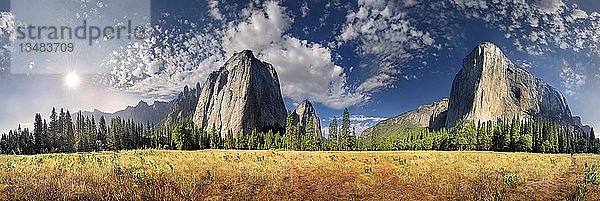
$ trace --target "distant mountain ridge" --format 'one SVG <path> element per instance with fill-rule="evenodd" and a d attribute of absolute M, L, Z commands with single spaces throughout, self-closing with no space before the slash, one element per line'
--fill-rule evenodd
<path fill-rule="evenodd" d="M 136 106 L 129 106 L 122 110 L 112 113 L 103 112 L 98 110 L 97 109 L 91 112 L 87 111 L 83 111 L 82 114 L 85 116 L 92 116 L 96 119 L 99 119 L 102 115 L 108 122 L 111 119 L 118 117 L 129 120 L 129 119 L 133 119 L 133 121 L 140 123 L 148 123 L 156 125 L 160 124 L 166 116 L 168 112 L 169 108 L 169 103 L 166 102 L 156 101 L 151 105 L 150 105 L 144 101 L 140 101 Z"/>
<path fill-rule="evenodd" d="M 117 117 L 128 120 L 131 119 L 135 122 L 153 125 L 157 126 L 168 125 L 176 122 L 178 119 L 189 116 L 195 112 L 197 101 L 198 103 L 198 92 L 201 88 L 198 82 L 195 87 L 191 91 L 187 85 L 186 85 L 183 90 L 178 96 L 177 98 L 168 102 L 156 101 L 150 105 L 144 101 L 140 101 L 136 106 L 129 106 L 122 110 L 112 113 L 103 112 L 98 110 L 91 111 L 84 111 L 81 113 L 85 116 L 92 116 L 96 119 L 98 119 L 102 116 L 108 120 Z"/>

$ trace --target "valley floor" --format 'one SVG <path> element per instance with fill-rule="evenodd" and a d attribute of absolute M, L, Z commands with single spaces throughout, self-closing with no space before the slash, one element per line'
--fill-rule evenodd
<path fill-rule="evenodd" d="M 600 186 L 589 180 L 590 174 L 598 174 L 598 170 L 588 171 L 588 183 L 584 174 L 586 165 L 600 164 L 600 155 L 535 154 L 531 153 L 414 151 L 388 152 L 308 152 L 286 151 L 243 151 L 221 150 L 187 151 L 139 150 L 135 151 L 66 154 L 51 154 L 28 156 L 0 155 L 0 200 L 7 200 L 311 200 L 573 200 L 584 197 L 584 200 L 600 200 Z"/>

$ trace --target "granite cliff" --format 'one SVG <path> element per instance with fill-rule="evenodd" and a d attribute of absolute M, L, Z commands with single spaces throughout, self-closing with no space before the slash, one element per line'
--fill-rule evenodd
<path fill-rule="evenodd" d="M 199 98 L 193 120 L 197 128 L 207 131 L 210 131 L 213 127 L 224 135 L 229 129 L 234 133 L 248 133 L 255 129 L 264 132 L 271 130 L 283 132 L 285 127 L 286 109 L 281 95 L 280 86 L 277 74 L 273 66 L 254 57 L 253 52 L 249 50 L 245 50 L 235 54 L 219 70 L 212 73 L 203 85 Z"/>
<path fill-rule="evenodd" d="M 573 125 L 571 113 L 564 97 L 560 92 L 524 69 L 512 63 L 502 52 L 498 47 L 491 43 L 480 43 L 463 61 L 463 67 L 455 77 L 450 95 L 446 123 L 446 127 L 452 127 L 461 119 L 479 121 L 495 120 L 499 118 L 511 119 L 515 117 L 538 121 L 549 120 L 566 125 Z"/>
<path fill-rule="evenodd" d="M 523 120 L 532 120 L 539 121 L 548 120 L 564 125 L 574 125 L 575 122 L 565 98 L 559 91 L 530 73 L 525 69 L 516 65 L 510 61 L 496 45 L 487 42 L 477 45 L 463 60 L 462 68 L 455 76 L 449 97 L 433 104 L 423 105 L 416 109 L 380 122 L 376 125 L 366 130 L 362 134 L 368 134 L 375 130 L 396 125 L 410 125 L 418 127 L 425 127 L 435 130 L 453 127 L 459 120 L 486 121 L 502 118 L 511 119 L 517 117 Z"/>

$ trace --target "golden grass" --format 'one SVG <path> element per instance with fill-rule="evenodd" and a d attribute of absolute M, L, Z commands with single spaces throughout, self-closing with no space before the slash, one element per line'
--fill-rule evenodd
<path fill-rule="evenodd" d="M 600 155 L 576 155 L 573 159 L 569 155 L 557 154 L 474 152 L 411 151 L 395 152 L 307 152 L 285 151 L 239 151 L 221 150 L 187 151 L 138 150 L 134 151 L 72 154 L 52 154 L 29 156 L 0 156 L 0 200 L 7 200 L 308 200 L 495 200 L 501 197 L 505 200 L 571 200 L 578 184 L 584 181 L 584 164 L 600 163 Z M 586 187 L 586 200 L 600 200 L 600 187 L 589 183 Z"/>

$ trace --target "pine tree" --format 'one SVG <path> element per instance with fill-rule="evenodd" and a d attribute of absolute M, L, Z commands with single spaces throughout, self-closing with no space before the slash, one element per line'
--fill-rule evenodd
<path fill-rule="evenodd" d="M 240 150 L 247 149 L 247 139 L 244 133 L 242 132 L 238 132 L 236 136 L 236 148 Z"/>
<path fill-rule="evenodd" d="M 101 150 L 106 150 L 107 148 L 106 138 L 108 130 L 107 129 L 106 121 L 104 117 L 105 116 L 101 116 L 99 121 L 98 130 L 97 141 L 98 149 Z"/>
<path fill-rule="evenodd" d="M 49 148 L 50 142 L 50 140 L 48 136 L 49 130 L 48 125 L 45 119 L 43 121 L 43 131 L 42 129 L 43 136 L 42 140 L 43 146 L 41 147 L 42 153 L 49 153 L 50 147 Z"/>
<path fill-rule="evenodd" d="M 492 150 L 492 141 L 493 131 L 494 129 L 492 121 L 488 121 L 486 124 L 485 132 L 483 138 L 482 146 L 482 150 Z"/>
<path fill-rule="evenodd" d="M 49 129 L 49 133 L 48 137 L 49 141 L 49 144 L 47 144 L 49 153 L 50 152 L 56 152 L 57 147 L 58 143 L 57 144 L 58 138 L 58 133 L 59 131 L 57 115 L 56 109 L 53 106 L 50 117 Z"/>
<path fill-rule="evenodd" d="M 476 129 L 476 144 L 475 149 L 478 150 L 483 150 L 483 146 L 484 138 L 483 140 L 485 133 L 485 128 L 479 120 Z"/>
<path fill-rule="evenodd" d="M 350 150 L 350 141 L 351 143 L 350 134 L 351 130 L 350 129 L 350 116 L 347 108 L 345 108 L 343 112 L 342 119 L 342 121 L 339 138 L 340 140 L 339 146 L 340 144 L 340 150 Z"/>
<path fill-rule="evenodd" d="M 289 110 L 286 119 L 286 131 L 284 139 L 285 143 L 285 148 L 288 149 L 293 150 L 297 150 L 299 146 L 298 145 L 299 140 L 298 138 L 298 134 L 297 130 L 298 130 L 297 126 L 293 124 L 293 115 Z"/>
<path fill-rule="evenodd" d="M 235 147 L 235 139 L 231 130 L 229 129 L 227 132 L 224 142 L 224 148 L 227 149 L 234 149 Z"/>
<path fill-rule="evenodd" d="M 593 130 L 593 128 L 591 128 L 590 131 L 588 138 L 589 142 L 589 146 L 588 150 L 590 150 L 587 152 L 593 152 L 595 148 L 595 134 Z"/>
<path fill-rule="evenodd" d="M 513 118 L 511 122 L 510 129 L 510 146 L 509 150 L 512 151 L 519 149 L 517 147 L 517 145 L 518 141 L 521 140 L 520 131 L 520 120 L 517 118 Z"/>
<path fill-rule="evenodd" d="M 257 148 L 257 138 L 258 134 L 256 128 L 251 131 L 251 132 L 248 136 L 248 146 L 247 146 L 249 150 L 256 150 Z"/>
<path fill-rule="evenodd" d="M 97 137 L 97 129 L 95 120 L 94 116 L 91 116 L 90 134 L 89 139 L 88 137 L 89 141 L 90 151 L 94 151 L 98 150 Z"/>
<path fill-rule="evenodd" d="M 333 150 L 338 150 L 338 145 L 339 141 L 338 136 L 338 129 L 337 118 L 334 116 L 329 126 L 329 138 L 332 143 L 330 149 Z"/>
<path fill-rule="evenodd" d="M 192 150 L 192 149 L 194 145 L 194 141 L 192 135 L 192 129 L 188 124 L 188 123 L 184 121 L 185 122 L 179 122 L 178 124 L 173 131 L 173 137 L 175 140 L 176 145 L 177 149 L 184 150 Z"/>
<path fill-rule="evenodd" d="M 267 150 L 270 149 L 274 148 L 276 147 L 275 142 L 275 135 L 272 130 L 269 130 L 266 134 L 264 138 L 264 146 L 263 148 Z"/>
<path fill-rule="evenodd" d="M 350 133 L 349 140 L 349 144 L 350 150 L 357 150 L 357 137 L 355 128 L 357 127 L 352 127 L 352 132 Z"/>
<path fill-rule="evenodd" d="M 212 127 L 211 127 L 209 136 L 210 138 L 210 149 L 217 149 L 219 141 L 218 143 L 217 134 L 216 129 L 214 123 Z"/>
<path fill-rule="evenodd" d="M 65 152 L 66 152 L 70 153 L 75 151 L 74 140 L 74 130 L 72 121 L 71 116 L 68 110 L 67 110 L 63 124 L 66 126 L 64 126 L 65 130 L 64 134 L 65 144 Z"/>
<path fill-rule="evenodd" d="M 44 143 L 45 139 L 44 140 L 45 134 L 43 128 L 43 124 L 41 115 L 38 113 L 36 113 L 34 120 L 34 131 L 33 135 L 34 139 L 34 152 L 37 153 L 41 153 L 43 149 L 43 147 L 45 147 Z"/>
<path fill-rule="evenodd" d="M 473 121 L 469 121 L 466 126 L 465 129 L 465 133 L 463 134 L 467 135 L 464 137 L 466 141 L 465 140 L 464 146 L 464 150 L 474 150 L 475 148 L 477 132 L 477 129 Z"/>
<path fill-rule="evenodd" d="M 317 133 L 315 130 L 314 122 L 314 118 L 313 116 L 309 116 L 308 118 L 304 136 L 304 142 L 303 149 L 305 150 L 314 151 L 319 150 L 319 144 L 318 146 L 319 141 L 319 137 L 317 137 Z"/>
<path fill-rule="evenodd" d="M 274 143 L 274 148 L 280 149 L 283 148 L 283 141 L 282 136 L 278 131 L 275 135 L 274 141 L 275 145 Z"/>

